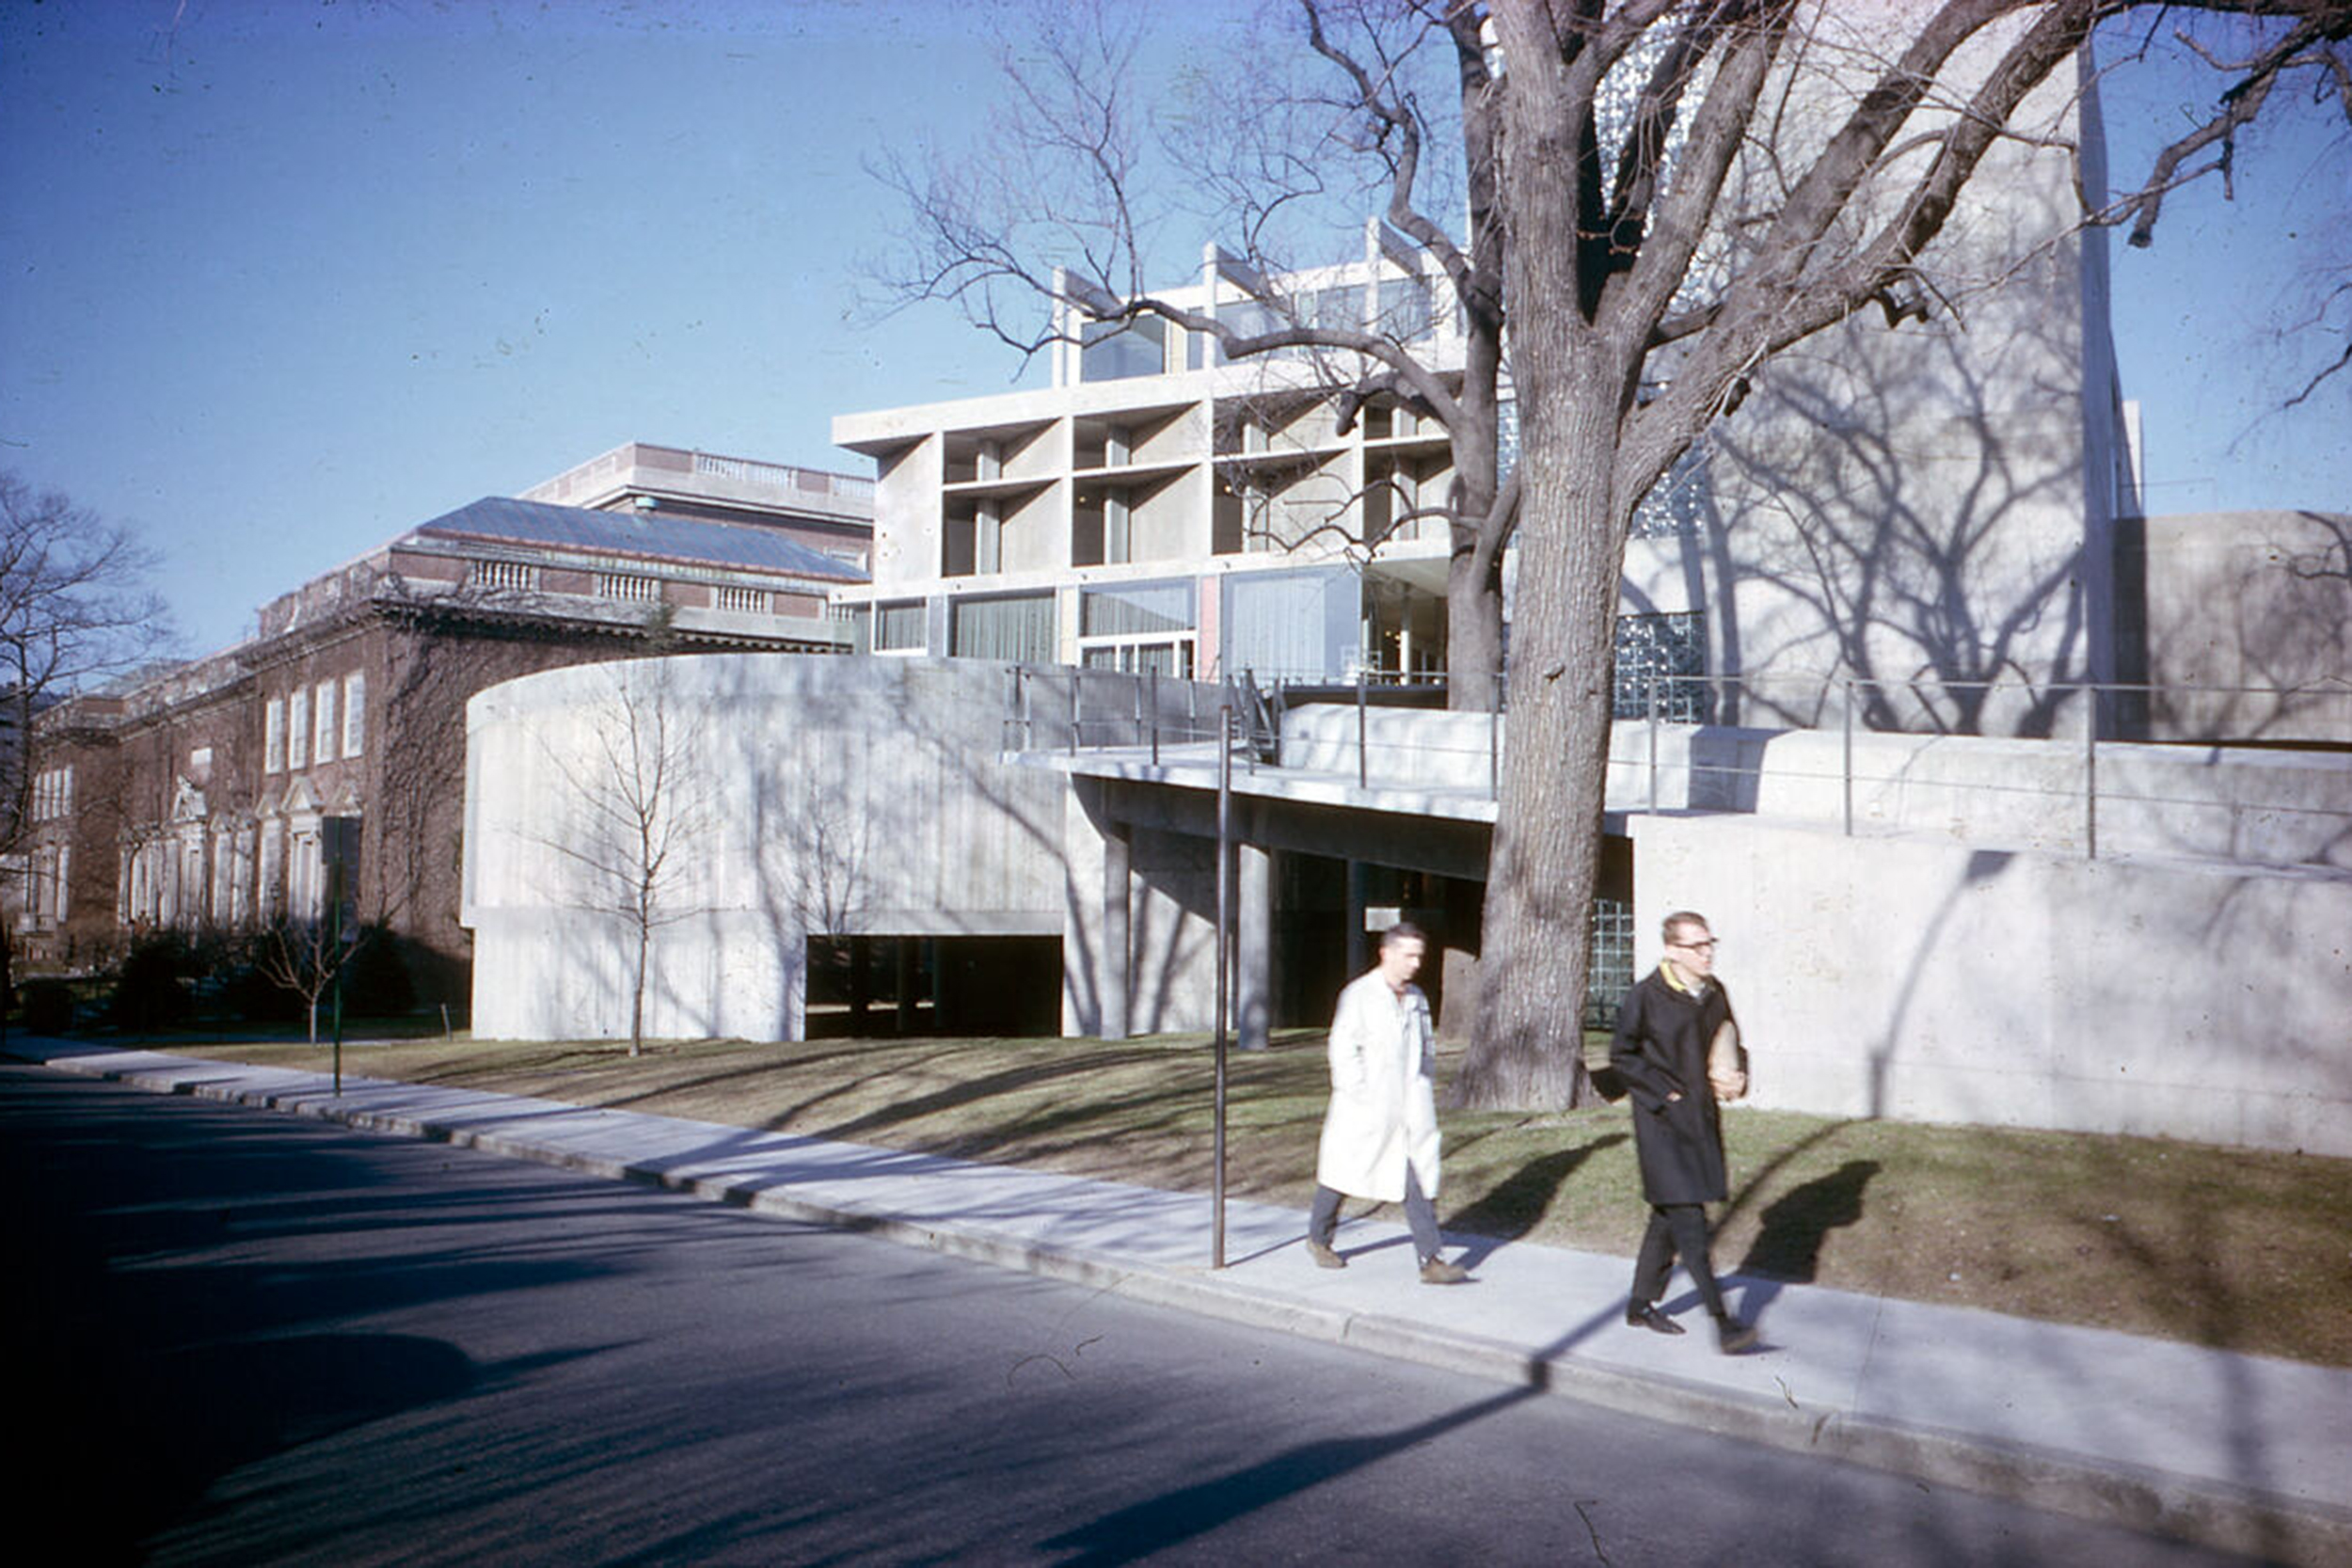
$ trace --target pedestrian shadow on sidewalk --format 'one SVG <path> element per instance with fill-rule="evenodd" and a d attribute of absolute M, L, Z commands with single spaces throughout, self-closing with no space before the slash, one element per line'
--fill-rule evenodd
<path fill-rule="evenodd" d="M 1471 1202 L 1448 1214 L 1442 1228 L 1472 1233 L 1465 1243 L 1467 1264 L 1473 1265 L 1502 1246 L 1532 1232 L 1569 1177 L 1595 1153 L 1628 1141 L 1629 1134 L 1618 1131 L 1584 1144 L 1532 1159 Z"/>

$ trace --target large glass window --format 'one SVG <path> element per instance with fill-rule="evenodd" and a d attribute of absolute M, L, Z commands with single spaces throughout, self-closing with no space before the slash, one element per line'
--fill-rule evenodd
<path fill-rule="evenodd" d="M 1158 317 L 1144 316 L 1124 323 L 1102 322 L 1089 324 L 1081 332 L 1080 380 L 1089 383 L 1162 374 L 1167 370 L 1167 323 Z"/>
<path fill-rule="evenodd" d="M 1087 588 L 1081 596 L 1081 637 L 1126 636 L 1193 630 L 1195 621 L 1195 589 L 1190 581 Z"/>
<path fill-rule="evenodd" d="M 1276 311 L 1257 300 L 1246 299 L 1220 302 L 1216 311 L 1218 321 L 1242 337 L 1258 337 L 1279 329 L 1287 325 Z M 1217 358 L 1219 363 L 1231 362 L 1220 341 Z"/>
<path fill-rule="evenodd" d="M 874 605 L 872 621 L 872 652 L 924 653 L 927 649 L 927 606 L 922 600 L 910 602 Z"/>
<path fill-rule="evenodd" d="M 1384 278 L 1378 287 L 1379 329 L 1401 341 L 1412 341 L 1429 333 L 1436 315 L 1430 288 L 1422 278 Z"/>
<path fill-rule="evenodd" d="M 951 617 L 951 651 L 955 657 L 1000 659 L 1028 662 L 1057 662 L 1058 655 L 1054 594 L 1043 594 L 955 600 Z"/>

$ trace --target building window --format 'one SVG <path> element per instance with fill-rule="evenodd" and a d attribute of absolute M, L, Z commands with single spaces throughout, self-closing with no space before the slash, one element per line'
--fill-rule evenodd
<path fill-rule="evenodd" d="M 769 590 L 727 584 L 721 584 L 714 589 L 714 605 L 718 610 L 755 613 L 768 613 L 771 609 Z"/>
<path fill-rule="evenodd" d="M 41 772 L 35 780 L 32 803 L 33 820 L 49 820 L 71 816 L 72 811 L 73 769 L 69 766 Z"/>
<path fill-rule="evenodd" d="M 925 601 L 874 605 L 872 623 L 872 652 L 924 654 L 928 648 L 928 615 Z"/>
<path fill-rule="evenodd" d="M 342 684 L 343 706 L 342 752 L 345 757 L 357 757 L 362 753 L 365 736 L 365 677 L 362 672 L 354 672 L 344 677 Z"/>
<path fill-rule="evenodd" d="M 950 643 L 954 657 L 1046 663 L 1057 662 L 1057 641 L 1055 595 L 1049 594 L 982 599 L 959 599 L 952 606 Z"/>
<path fill-rule="evenodd" d="M 1435 318 L 1429 282 L 1418 277 L 1382 279 L 1378 292 L 1379 329 L 1399 341 L 1413 341 L 1428 335 Z"/>
<path fill-rule="evenodd" d="M 1704 622 L 1698 612 L 1620 614 L 1615 636 L 1613 717 L 1620 719 L 1643 719 L 1653 715 L 1674 722 L 1709 723 L 1713 706 L 1707 675 Z"/>
<path fill-rule="evenodd" d="M 264 738 L 264 773 L 274 773 L 283 770 L 286 761 L 286 712 L 283 699 L 273 697 L 267 701 L 265 707 Z"/>
<path fill-rule="evenodd" d="M 601 597 L 636 602 L 657 602 L 661 598 L 660 583 L 659 578 L 630 574 L 597 573 L 595 579 L 596 594 Z"/>
<path fill-rule="evenodd" d="M 1194 666 L 1196 589 L 1190 581 L 1085 589 L 1080 599 L 1080 663 L 1088 667 L 1158 673 L 1189 679 Z"/>
<path fill-rule="evenodd" d="M 312 754 L 314 763 L 324 764 L 336 760 L 338 730 L 336 722 L 336 684 L 332 679 L 318 682 L 315 690 L 315 701 Z"/>
<path fill-rule="evenodd" d="M 1082 327 L 1079 380 L 1089 383 L 1163 374 L 1167 368 L 1167 323 L 1158 317 L 1145 316 L 1127 322 L 1093 322 Z"/>
<path fill-rule="evenodd" d="M 469 562 L 468 578 L 469 585 L 481 588 L 532 590 L 537 587 L 537 568 L 532 564 L 518 562 L 485 560 Z"/>
<path fill-rule="evenodd" d="M 308 766 L 308 747 L 310 736 L 309 693 L 307 689 L 297 689 L 287 697 L 287 766 L 290 769 L 300 770 Z"/>
<path fill-rule="evenodd" d="M 1633 911 L 1629 902 L 1597 895 L 1592 904 L 1591 938 L 1583 1026 L 1588 1029 L 1606 1029 L 1613 1026 L 1622 999 L 1634 983 Z"/>

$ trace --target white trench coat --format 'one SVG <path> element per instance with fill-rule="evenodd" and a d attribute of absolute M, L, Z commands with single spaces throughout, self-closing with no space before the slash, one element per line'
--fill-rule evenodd
<path fill-rule="evenodd" d="M 1394 1202 L 1404 1199 L 1408 1161 L 1423 1193 L 1434 1200 L 1438 1191 L 1440 1142 L 1434 1103 L 1434 1041 L 1427 998 L 1418 986 L 1408 986 L 1400 1000 L 1376 969 L 1351 982 L 1341 994 L 1329 1037 L 1332 1093 L 1320 1141 L 1317 1178 L 1321 1184 L 1359 1198 Z"/>

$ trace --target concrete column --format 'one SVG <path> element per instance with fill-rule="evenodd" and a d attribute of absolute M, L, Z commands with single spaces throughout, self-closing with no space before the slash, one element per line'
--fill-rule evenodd
<path fill-rule="evenodd" d="M 1126 1039 L 1131 1034 L 1130 990 L 1133 968 L 1131 949 L 1131 833 L 1124 824 L 1110 825 L 1102 837 L 1101 911 L 1097 923 L 1096 985 L 1100 1012 L 1098 1037 L 1107 1039 Z"/>
<path fill-rule="evenodd" d="M 1365 911 L 1370 900 L 1371 866 L 1366 863 L 1352 860 L 1347 863 L 1346 929 L 1346 974 L 1352 978 L 1370 968 L 1372 949 L 1365 928 Z"/>
<path fill-rule="evenodd" d="M 1235 879 L 1237 952 L 1234 972 L 1235 1037 L 1240 1049 L 1253 1051 L 1268 1048 L 1273 1001 L 1272 979 L 1272 887 L 1271 852 L 1254 842 L 1236 845 L 1237 863 Z"/>
<path fill-rule="evenodd" d="M 916 1000 L 914 993 L 917 975 L 917 939 L 902 936 L 893 939 L 896 966 L 894 992 L 896 1011 L 895 1024 L 897 1033 L 902 1037 L 914 1032 Z"/>

